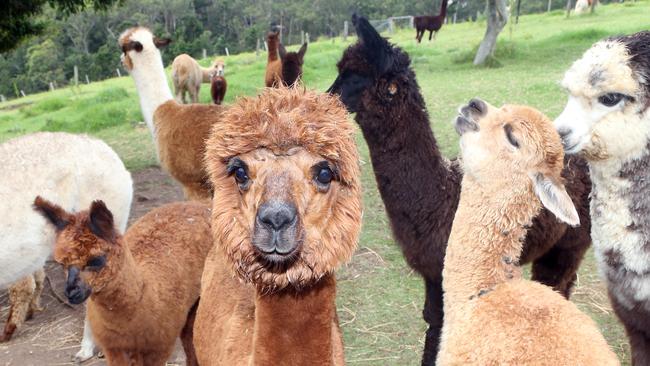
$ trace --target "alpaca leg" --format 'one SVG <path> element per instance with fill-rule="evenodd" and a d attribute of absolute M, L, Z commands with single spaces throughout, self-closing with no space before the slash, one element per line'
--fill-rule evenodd
<path fill-rule="evenodd" d="M 85 361 L 93 357 L 95 353 L 95 345 L 92 333 L 88 319 L 86 314 L 84 321 L 84 325 L 83 334 L 80 346 L 80 349 L 75 356 L 75 361 L 80 363 Z"/>
<path fill-rule="evenodd" d="M 423 356 L 422 361 L 422 366 L 431 366 L 435 365 L 440 341 L 440 335 L 443 324 L 443 302 L 442 281 L 438 279 L 433 280 L 425 279 L 425 303 L 423 311 L 424 320 L 429 324 L 426 334 Z"/>
<path fill-rule="evenodd" d="M 191 90 L 190 94 L 192 102 L 193 103 L 199 103 L 199 94 L 200 88 L 196 87 Z"/>
<path fill-rule="evenodd" d="M 429 31 L 429 41 L 433 40 L 432 39 L 433 31 Z"/>
<path fill-rule="evenodd" d="M 23 278 L 13 285 L 9 290 L 9 300 L 10 308 L 8 318 L 6 322 L 3 334 L 0 338 L 0 342 L 5 342 L 10 340 L 15 331 L 19 329 L 24 323 L 27 317 L 35 289 L 34 278 L 32 274 Z"/>
<path fill-rule="evenodd" d="M 33 277 L 34 277 L 35 288 L 33 296 L 30 305 L 28 313 L 28 319 L 31 319 L 34 313 L 35 312 L 39 312 L 43 310 L 40 304 L 41 295 L 44 287 L 45 273 L 42 269 L 34 273 Z"/>
<path fill-rule="evenodd" d="M 186 366 L 198 366 L 198 362 L 196 356 L 193 341 L 193 331 L 197 308 L 198 308 L 198 300 L 191 309 L 189 313 L 187 318 L 186 323 L 181 333 L 181 339 L 183 347 L 185 352 L 186 358 Z"/>
<path fill-rule="evenodd" d="M 118 350 L 114 350 L 106 349 L 104 352 L 107 364 L 113 366 L 131 366 L 132 364 L 129 355 L 122 351 Z"/>
<path fill-rule="evenodd" d="M 169 358 L 169 352 L 165 353 L 157 352 L 151 352 L 144 354 L 139 354 L 137 361 L 131 364 L 137 365 L 148 366 L 165 366 L 166 362 Z"/>
<path fill-rule="evenodd" d="M 632 364 L 634 366 L 650 366 L 650 334 L 648 334 L 642 330 L 634 329 L 626 326 L 627 333 L 630 343 L 631 348 Z"/>
<path fill-rule="evenodd" d="M 591 243 L 590 237 L 588 232 L 581 228 L 580 230 L 573 229 L 569 229 L 551 249 L 541 257 L 534 261 L 532 267 L 532 280 L 537 281 L 551 287 L 568 299 L 576 279 L 577 279 L 577 271 L 586 251 Z"/>

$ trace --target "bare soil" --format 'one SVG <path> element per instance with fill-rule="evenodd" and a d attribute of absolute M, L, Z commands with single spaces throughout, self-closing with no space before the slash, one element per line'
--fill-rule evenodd
<path fill-rule="evenodd" d="M 83 328 L 84 306 L 71 306 L 63 303 L 54 296 L 54 292 L 63 294 L 64 275 L 60 266 L 50 261 L 46 266 L 46 273 L 51 286 L 47 282 L 41 299 L 44 310 L 37 314 L 15 333 L 12 340 L 6 343 L 0 343 L 0 366 L 35 366 L 74 365 L 73 358 L 79 348 Z M 172 202 L 183 200 L 182 190 L 175 181 L 159 168 L 153 167 L 132 173 L 134 184 L 134 196 L 130 224 L 153 208 Z M 0 318 L 3 327 L 9 310 L 7 294 L 4 290 L 0 296 Z M 184 364 L 184 354 L 178 342 L 176 350 L 168 364 L 175 365 Z M 105 360 L 95 357 L 83 363 L 83 365 L 105 365 Z"/>

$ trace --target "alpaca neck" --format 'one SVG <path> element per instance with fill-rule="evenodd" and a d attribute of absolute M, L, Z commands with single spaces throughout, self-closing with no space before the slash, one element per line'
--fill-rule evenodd
<path fill-rule="evenodd" d="M 214 70 L 215 69 L 209 68 L 205 68 L 201 67 L 202 77 L 202 83 L 210 83 L 211 81 L 211 74 Z"/>
<path fill-rule="evenodd" d="M 130 251 L 127 247 L 123 239 L 119 239 L 119 247 L 112 252 L 106 267 L 102 271 L 96 283 L 93 282 L 91 300 L 95 306 L 105 311 L 110 311 L 112 315 L 121 312 L 128 314 L 132 314 L 134 308 L 138 306 L 144 294 L 144 288 L 145 284 L 140 274 L 136 263 Z"/>
<path fill-rule="evenodd" d="M 368 145 L 374 172 L 381 196 L 394 229 L 394 234 L 398 242 L 404 249 L 409 264 L 422 273 L 429 274 L 434 277 L 440 277 L 440 268 L 432 268 L 425 258 L 432 250 L 439 254 L 438 248 L 444 248 L 451 226 L 450 215 L 454 214 L 460 192 L 460 173 L 452 169 L 451 163 L 442 157 L 429 123 L 428 113 L 413 73 L 409 70 L 409 83 L 406 87 L 406 93 L 398 102 L 399 108 L 381 108 L 359 111 L 356 118 Z M 434 243 L 435 248 L 421 245 L 422 241 Z"/>
<path fill-rule="evenodd" d="M 443 18 L 446 16 L 446 12 L 448 3 L 448 0 L 442 0 L 441 7 L 439 15 L 442 19 Z"/>
<path fill-rule="evenodd" d="M 541 206 L 534 196 L 531 185 L 515 185 L 511 180 L 498 185 L 482 186 L 467 174 L 463 180 L 459 204 L 454 220 L 444 261 L 443 284 L 445 312 L 453 308 L 492 290 L 496 285 L 513 278 L 521 277 L 518 263 L 527 229 Z"/>
<path fill-rule="evenodd" d="M 140 99 L 140 103 L 144 119 L 155 140 L 155 126 L 153 120 L 153 116 L 156 109 L 165 102 L 173 99 L 171 91 L 168 84 L 161 56 L 159 50 L 144 50 L 133 60 L 133 68 L 130 72 L 135 82 Z"/>
<path fill-rule="evenodd" d="M 333 274 L 325 277 L 312 287 L 298 291 L 294 289 L 287 289 L 269 294 L 258 290 L 256 294 L 255 307 L 255 318 L 253 348 L 253 365 L 331 365 L 333 361 L 333 347 L 332 326 L 336 316 L 335 304 L 336 290 L 336 282 Z"/>
<path fill-rule="evenodd" d="M 279 39 L 277 38 L 269 38 L 271 39 L 267 39 L 267 43 L 268 53 L 267 60 L 268 62 L 278 60 L 278 49 Z"/>

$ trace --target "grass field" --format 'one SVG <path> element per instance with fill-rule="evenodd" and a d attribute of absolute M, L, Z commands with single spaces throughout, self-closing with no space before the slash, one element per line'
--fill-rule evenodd
<path fill-rule="evenodd" d="M 435 134 L 445 155 L 452 157 L 457 154 L 457 138 L 450 123 L 459 105 L 477 95 L 494 104 L 511 103 L 529 104 L 543 110 L 553 119 L 563 108 L 565 95 L 558 85 L 564 71 L 595 41 L 605 36 L 650 29 L 650 0 L 598 7 L 596 14 L 566 19 L 562 11 L 521 17 L 518 25 L 508 25 L 501 36 L 496 57 L 502 65 L 497 68 L 476 68 L 471 65 L 471 57 L 485 30 L 485 23 L 468 23 L 444 26 L 435 42 L 415 43 L 413 30 L 401 30 L 390 37 L 409 53 L 427 104 Z M 344 330 L 347 361 L 353 365 L 414 365 L 419 363 L 425 326 L 420 314 L 423 301 L 423 282 L 406 265 L 392 238 L 383 206 L 376 188 L 365 143 L 359 133 L 357 141 L 362 157 L 365 209 L 363 231 L 358 251 L 351 264 L 339 271 L 339 313 Z M 151 138 L 143 123 L 133 82 L 128 76 L 73 88 L 62 89 L 0 104 L 0 142 L 15 136 L 41 130 L 84 132 L 100 137 L 113 146 L 132 171 L 156 164 Z M 629 351 L 624 333 L 611 310 L 593 260 L 593 253 L 589 252 L 579 274 L 579 282 L 572 299 L 598 322 L 608 341 L 624 363 L 629 365 Z M 325 90 L 336 77 L 335 65 L 343 49 L 355 39 L 351 36 L 347 43 L 338 38 L 310 43 L 306 58 L 304 80 L 309 88 Z M 262 87 L 266 55 L 247 53 L 226 57 L 226 72 L 229 88 L 225 103 L 230 103 L 239 95 L 253 95 Z M 209 102 L 209 87 L 204 85 L 201 94 L 201 102 Z M 210 60 L 201 60 L 206 66 Z"/>

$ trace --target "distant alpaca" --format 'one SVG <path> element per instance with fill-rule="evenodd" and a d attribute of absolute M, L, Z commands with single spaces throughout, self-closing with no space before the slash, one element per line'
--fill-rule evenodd
<path fill-rule="evenodd" d="M 245 366 L 250 365 L 344 365 L 342 338 L 337 319 L 335 302 L 336 292 L 335 270 L 350 258 L 356 247 L 361 223 L 361 202 L 360 175 L 353 128 L 342 105 L 333 97 L 296 88 L 265 89 L 259 97 L 240 99 L 226 112 L 222 121 L 216 125 L 207 143 L 206 162 L 215 191 L 212 218 L 212 229 L 215 245 L 208 257 L 202 280 L 201 296 L 194 329 L 197 357 L 201 365 Z"/>
<path fill-rule="evenodd" d="M 190 93 L 191 103 L 198 103 L 201 83 L 210 83 L 212 78 L 220 69 L 223 70 L 223 61 L 216 58 L 210 68 L 202 68 L 197 61 L 187 54 L 182 54 L 173 59 L 171 73 L 175 91 L 176 99 L 179 103 L 186 103 L 186 93 Z"/>
<path fill-rule="evenodd" d="M 576 14 L 581 14 L 587 11 L 592 5 L 593 1 L 597 1 L 595 0 L 578 0 L 576 1 L 575 10 Z"/>
<path fill-rule="evenodd" d="M 156 38 L 147 28 L 135 27 L 127 30 L 120 35 L 119 44 L 122 50 L 122 62 L 135 81 L 144 118 L 153 136 L 159 158 L 164 169 L 182 185 L 187 199 L 209 199 L 212 195 L 212 190 L 202 163 L 205 149 L 205 141 L 213 124 L 219 121 L 223 108 L 217 105 L 192 104 L 188 105 L 180 104 L 173 100 L 166 78 L 160 52 L 157 48 L 166 46 L 171 40 Z"/>
<path fill-rule="evenodd" d="M 222 104 L 227 90 L 227 81 L 223 75 L 216 75 L 212 77 L 211 86 L 211 94 L 213 102 L 218 105 Z"/>
<path fill-rule="evenodd" d="M 650 365 L 650 197 L 650 92 L 650 30 L 631 35 L 608 38 L 593 45 L 566 73 L 562 84 L 569 93 L 567 105 L 555 122 L 568 154 L 581 154 L 588 160 L 594 183 L 591 202 L 592 232 L 595 253 L 599 268 L 607 283 L 609 296 L 615 313 L 624 325 L 630 341 L 633 365 Z"/>
<path fill-rule="evenodd" d="M 462 115 L 457 118 L 455 127 L 460 136 L 463 170 L 462 191 L 449 238 L 443 273 L 444 307 L 444 323 L 437 365 L 619 365 L 618 360 L 607 344 L 594 321 L 584 314 L 572 303 L 550 288 L 522 278 L 519 260 L 526 231 L 541 208 L 540 202 L 560 219 L 572 225 L 579 225 L 579 216 L 562 183 L 563 155 L 562 144 L 549 119 L 534 109 L 522 106 L 507 106 L 497 109 L 476 98 L 460 110 Z"/>
<path fill-rule="evenodd" d="M 429 31 L 429 41 L 433 39 L 437 33 L 441 28 L 444 23 L 448 2 L 448 0 L 442 0 L 440 11 L 439 15 L 433 16 L 416 16 L 413 18 L 413 22 L 416 29 L 416 39 L 419 44 L 425 32 L 425 31 Z"/>
<path fill-rule="evenodd" d="M 429 325 L 426 337 L 423 359 L 423 365 L 434 365 L 443 315 L 442 302 L 442 268 L 446 245 L 459 198 L 462 173 L 457 160 L 450 161 L 442 156 L 430 126 L 429 116 L 407 54 L 381 37 L 365 18 L 352 17 L 360 40 L 346 50 L 338 64 L 339 75 L 330 90 L 338 94 L 350 112 L 356 112 L 355 119 L 360 126 L 368 146 L 377 183 L 396 241 L 400 246 L 408 264 L 425 278 L 425 299 L 423 316 Z M 552 287 L 563 295 L 569 297 L 579 265 L 590 244 L 589 193 L 591 188 L 586 161 L 573 157 L 565 159 L 567 168 L 563 173 L 570 195 L 579 211 L 582 226 L 571 229 L 545 210 L 535 219 L 526 241 L 521 259 L 522 264 L 532 262 L 532 279 Z M 409 167 L 404 167 L 404 161 L 409 161 Z"/>
<path fill-rule="evenodd" d="M 82 135 L 63 133 L 37 133 L 15 138 L 0 144 L 0 160 L 3 164 L 3 172 L 0 177 L 0 215 L 3 221 L 0 227 L 0 290 L 20 280 L 10 291 L 10 312 L 1 340 L 6 342 L 33 312 L 40 309 L 39 302 L 44 276 L 42 269 L 47 258 L 51 255 L 56 234 L 41 216 L 30 209 L 34 196 L 41 194 L 67 209 L 89 205 L 95 197 L 100 197 L 113 206 L 118 228 L 124 231 L 128 220 L 133 192 L 131 176 L 116 153 L 102 141 Z M 89 330 L 85 327 L 82 349 L 75 357 L 81 361 L 92 357 L 94 345 Z"/>
<path fill-rule="evenodd" d="M 268 87 L 277 87 L 282 85 L 292 87 L 302 76 L 302 67 L 304 60 L 304 56 L 307 50 L 307 42 L 302 45 L 298 52 L 287 52 L 284 46 L 278 40 L 279 32 L 268 32 L 267 37 L 268 57 L 265 78 L 265 85 Z"/>
<path fill-rule="evenodd" d="M 111 212 L 102 201 L 94 201 L 89 210 L 72 214 L 38 196 L 34 202 L 34 209 L 42 214 L 57 231 L 54 259 L 65 267 L 67 274 L 65 295 L 72 304 L 81 304 L 88 298 L 88 317 L 95 339 L 104 352 L 109 365 L 164 365 L 172 353 L 176 338 L 181 336 L 189 365 L 196 365 L 191 336 L 193 316 L 199 296 L 201 275 L 205 258 L 212 245 L 210 230 L 210 208 L 205 204 L 196 202 L 174 203 L 154 209 L 132 225 L 124 236 L 115 228 Z"/>

